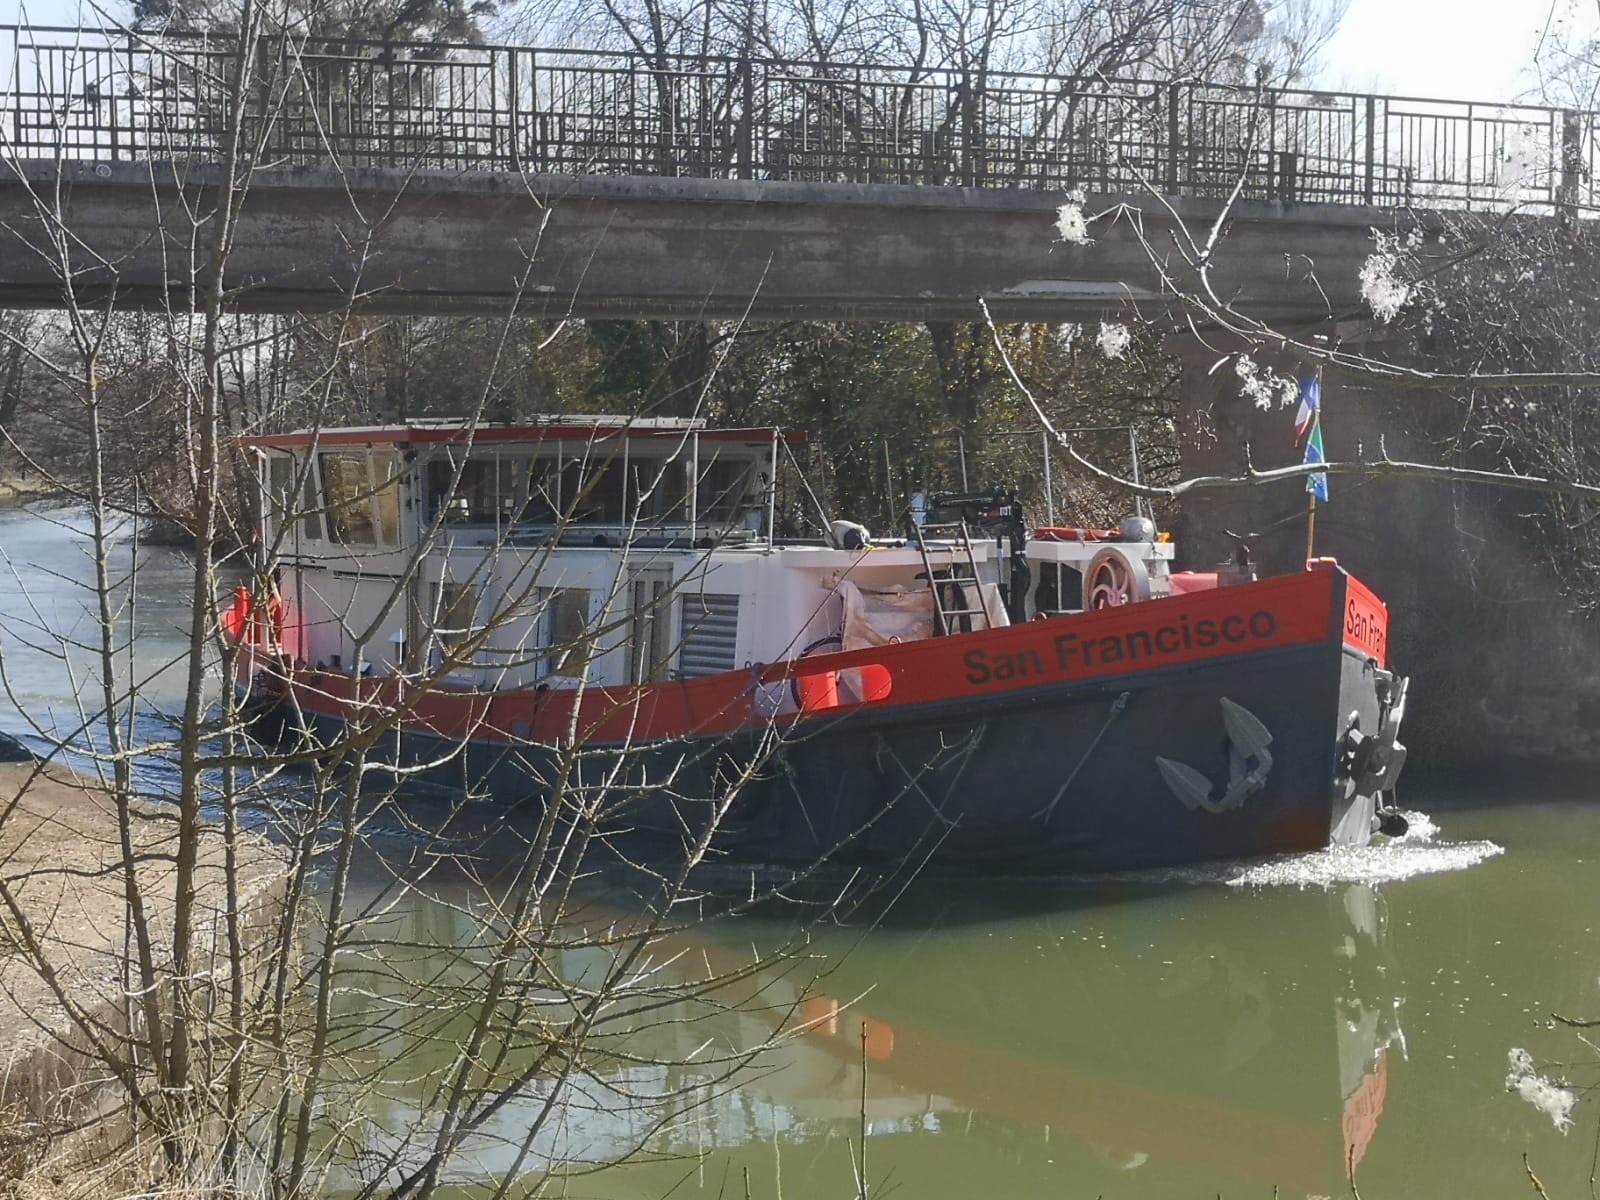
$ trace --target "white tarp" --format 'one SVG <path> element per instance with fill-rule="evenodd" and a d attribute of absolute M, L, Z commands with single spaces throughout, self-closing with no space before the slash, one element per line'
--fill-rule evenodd
<path fill-rule="evenodd" d="M 849 651 L 884 645 L 894 641 L 912 641 L 930 638 L 933 633 L 933 596 L 928 588 L 864 591 L 850 580 L 840 582 L 837 590 L 843 602 L 842 649 Z M 972 619 L 974 629 L 1003 627 L 1010 624 L 996 584 L 984 584 L 981 589 L 984 615 Z"/>

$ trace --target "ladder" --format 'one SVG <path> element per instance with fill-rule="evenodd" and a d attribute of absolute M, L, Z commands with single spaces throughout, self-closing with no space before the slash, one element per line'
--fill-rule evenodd
<path fill-rule="evenodd" d="M 934 636 L 970 632 L 974 629 L 973 618 L 982 618 L 982 628 L 988 628 L 988 617 L 982 603 L 982 588 L 972 543 L 966 521 L 924 524 L 916 528 L 915 538 L 933 600 Z M 929 547 L 928 540 L 931 536 L 949 542 L 949 545 Z M 935 555 L 947 555 L 949 560 L 938 564 L 933 560 Z"/>

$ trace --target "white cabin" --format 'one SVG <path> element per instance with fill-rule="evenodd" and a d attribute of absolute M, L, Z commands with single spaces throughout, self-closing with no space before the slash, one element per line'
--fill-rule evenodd
<path fill-rule="evenodd" d="M 942 623 L 965 630 L 1009 623 L 1007 595 L 1025 552 L 1028 593 L 1009 605 L 1012 614 L 1054 615 L 1094 604 L 1084 574 L 1107 547 L 1091 539 L 1030 540 L 959 527 L 942 536 L 866 538 L 849 528 L 826 539 L 779 538 L 774 531 L 779 467 L 803 436 L 779 429 L 712 429 L 699 420 L 584 416 L 547 418 L 517 426 L 435 421 L 245 438 L 260 464 L 265 557 L 289 611 L 281 649 L 304 665 L 381 675 L 445 670 L 445 683 L 484 690 L 660 683 L 825 652 L 935 635 Z M 1151 537 L 1115 546 L 1136 588 L 1162 595 L 1173 548 Z"/>

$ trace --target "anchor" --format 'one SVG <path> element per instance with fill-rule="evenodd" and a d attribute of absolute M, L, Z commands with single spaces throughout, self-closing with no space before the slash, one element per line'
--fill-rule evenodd
<path fill-rule="evenodd" d="M 1407 678 L 1381 673 L 1378 682 L 1378 695 L 1381 703 L 1379 729 L 1371 735 L 1362 732 L 1359 712 L 1350 714 L 1341 744 L 1338 771 L 1339 778 L 1350 781 L 1355 795 L 1376 797 L 1373 819 L 1374 831 L 1392 837 L 1404 836 L 1409 827 L 1395 800 L 1395 784 L 1406 762 L 1407 749 L 1398 736 L 1405 712 L 1409 682 Z"/>
<path fill-rule="evenodd" d="M 1391 793 L 1406 761 L 1407 749 L 1397 739 L 1406 709 L 1409 680 L 1404 677 L 1393 677 L 1380 695 L 1383 700 L 1378 731 L 1370 735 L 1362 732 L 1358 713 L 1351 713 L 1341 747 L 1339 772 L 1342 777 L 1354 780 L 1355 792 L 1360 795 Z"/>
<path fill-rule="evenodd" d="M 1240 808 L 1247 798 L 1265 786 L 1274 760 L 1268 748 L 1273 739 L 1265 725 L 1245 707 L 1222 696 L 1220 704 L 1229 747 L 1230 772 L 1228 785 L 1220 797 L 1212 799 L 1213 785 L 1206 775 L 1190 765 L 1158 755 L 1155 762 L 1166 784 L 1180 802 L 1189 810 L 1220 814 Z"/>

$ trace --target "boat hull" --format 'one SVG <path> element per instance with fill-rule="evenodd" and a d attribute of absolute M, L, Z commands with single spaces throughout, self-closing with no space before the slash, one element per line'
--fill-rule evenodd
<path fill-rule="evenodd" d="M 921 863 L 1005 874 L 1156 867 L 1365 842 L 1394 773 L 1364 769 L 1351 743 L 1384 729 L 1396 696 L 1396 679 L 1385 667 L 1386 614 L 1373 596 L 1339 570 L 1325 570 L 1101 613 L 754 669 L 714 680 L 584 697 L 473 697 L 431 703 L 397 722 L 376 752 L 450 787 L 487 792 L 501 800 L 544 799 L 557 790 L 596 805 L 609 829 L 683 842 L 707 836 L 718 855 L 769 862 Z M 290 680 L 300 718 L 326 739 L 343 731 L 362 684 L 347 699 L 325 678 L 312 686 Z M 828 679 L 827 696 L 879 691 L 878 699 L 781 710 L 819 690 L 799 685 L 820 675 Z M 364 711 L 383 709 L 381 685 Z M 543 730 L 579 730 L 577 742 Z"/>

